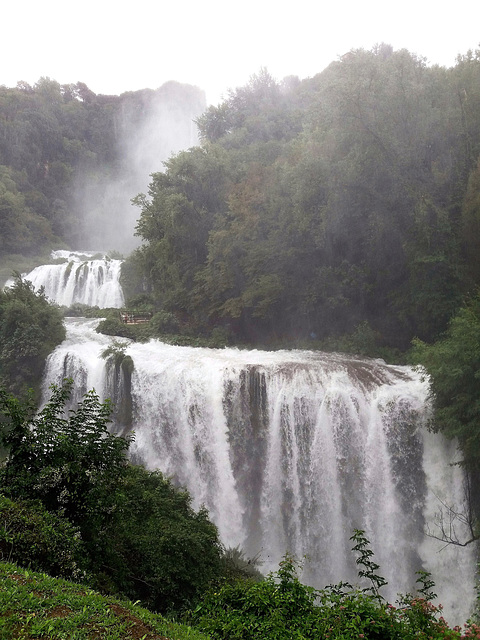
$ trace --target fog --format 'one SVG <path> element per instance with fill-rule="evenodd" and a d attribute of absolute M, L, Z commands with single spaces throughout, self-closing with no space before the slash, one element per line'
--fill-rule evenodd
<path fill-rule="evenodd" d="M 141 243 L 134 233 L 140 211 L 130 200 L 140 192 L 147 192 L 151 174 L 165 169 L 163 164 L 172 154 L 199 144 L 195 120 L 206 108 L 205 92 L 195 87 L 170 81 L 155 91 L 146 90 L 121 94 L 115 117 L 115 147 L 119 160 L 109 175 L 93 175 L 85 171 L 79 173 L 75 194 L 75 207 L 81 221 L 77 241 L 79 248 L 103 251 L 114 250 L 126 255 Z"/>

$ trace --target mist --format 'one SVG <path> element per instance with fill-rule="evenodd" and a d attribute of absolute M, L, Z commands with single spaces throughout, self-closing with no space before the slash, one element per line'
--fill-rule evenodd
<path fill-rule="evenodd" d="M 206 100 L 204 92 L 200 88 L 169 81 L 157 90 L 149 89 L 121 94 L 114 116 L 114 127 L 116 157 L 114 163 L 101 175 L 81 170 L 77 180 L 75 192 L 75 206 L 80 224 L 77 237 L 78 248 L 99 251 L 116 251 L 126 255 L 139 245 L 140 241 L 134 234 L 140 210 L 131 203 L 131 199 L 139 193 L 147 192 L 151 174 L 164 169 L 163 163 L 173 154 L 199 144 L 197 129 L 194 121 L 206 109 Z"/>

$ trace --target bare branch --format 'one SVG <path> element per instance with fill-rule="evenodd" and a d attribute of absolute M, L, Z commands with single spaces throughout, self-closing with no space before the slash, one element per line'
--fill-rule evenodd
<path fill-rule="evenodd" d="M 435 513 L 433 530 L 427 525 L 425 533 L 427 536 L 445 543 L 445 546 L 452 545 L 464 547 L 480 539 L 476 526 L 476 522 L 471 505 L 471 488 L 470 481 L 466 480 L 464 488 L 465 494 L 465 510 L 461 511 L 456 506 L 447 504 L 436 495 L 435 496 L 441 506 L 440 510 Z"/>

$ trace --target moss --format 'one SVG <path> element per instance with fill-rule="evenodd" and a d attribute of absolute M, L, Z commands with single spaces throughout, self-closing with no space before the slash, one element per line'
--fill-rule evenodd
<path fill-rule="evenodd" d="M 74 263 L 73 261 L 70 261 L 68 264 L 64 274 L 64 286 L 66 286 L 66 282 L 67 283 L 71 273 Z"/>
<path fill-rule="evenodd" d="M 122 359 L 121 366 L 122 370 L 125 374 L 130 376 L 133 372 L 134 368 L 134 364 L 133 360 L 130 356 L 126 356 Z"/>

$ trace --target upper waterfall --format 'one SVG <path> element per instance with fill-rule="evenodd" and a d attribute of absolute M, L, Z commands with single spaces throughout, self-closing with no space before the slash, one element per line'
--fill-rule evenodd
<path fill-rule="evenodd" d="M 74 252 L 59 250 L 51 252 L 52 259 L 56 260 L 63 259 L 62 263 L 42 265 L 25 275 L 25 279 L 31 282 L 36 289 L 43 287 L 48 298 L 60 305 L 67 306 L 77 303 L 104 308 L 120 308 L 124 306 L 124 299 L 122 290 L 119 280 L 122 261 L 117 259 L 111 259 L 106 256 L 99 258 L 97 254 L 90 252 Z"/>
<path fill-rule="evenodd" d="M 417 372 L 407 367 L 388 366 L 382 361 L 309 351 L 256 351 L 177 347 L 154 341 L 144 344 L 124 342 L 122 349 L 134 361 L 131 376 L 100 356 L 113 339 L 94 332 L 97 320 L 69 319 L 67 338 L 48 358 L 44 387 L 70 376 L 75 380 L 78 395 L 93 387 L 102 398 L 110 397 L 115 405 L 127 407 L 113 428 L 132 428 L 136 436 L 130 452 L 134 461 L 160 470 L 190 491 L 195 507 L 206 505 L 226 547 L 239 545 L 250 555 L 260 554 L 266 571 L 275 569 L 285 551 L 306 559 L 303 579 L 319 587 L 341 580 L 356 581 L 356 568 L 349 539 L 355 528 L 364 528 L 389 586 L 383 593 L 393 602 L 398 594 L 414 591 L 416 570 L 425 569 L 432 572 L 440 599 L 450 619 L 462 622 L 468 617 L 474 596 L 475 562 L 473 549 L 448 548 L 424 534 L 426 525 L 432 523 L 441 504 L 463 506 L 463 473 L 455 462 L 455 446 L 424 431 L 427 408 L 428 382 Z M 453 585 L 450 577 L 455 574 L 462 578 Z"/>

